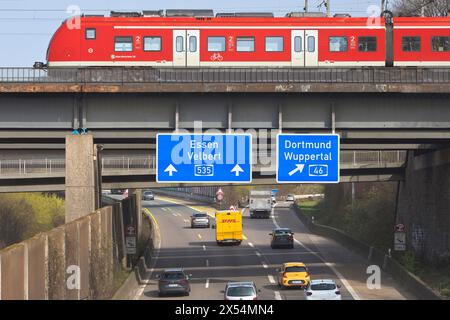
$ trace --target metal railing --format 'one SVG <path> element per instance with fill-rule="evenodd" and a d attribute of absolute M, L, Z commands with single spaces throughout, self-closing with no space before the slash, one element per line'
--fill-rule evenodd
<path fill-rule="evenodd" d="M 149 170 L 156 169 L 156 156 L 150 156 L 148 157 L 124 157 L 106 158 L 102 158 L 102 168 L 103 172 L 123 170 L 126 171 L 140 170 L 144 170 L 149 169 Z"/>
<path fill-rule="evenodd" d="M 65 173 L 65 159 L 19 159 L 17 160 L 0 160 L 0 177 L 17 176 L 21 176 L 37 174 L 47 175 Z M 384 167 L 390 165 L 401 165 L 405 163 L 406 159 L 406 151 L 351 151 L 345 150 L 340 152 L 340 162 L 345 165 L 357 167 L 368 166 L 375 166 Z M 113 173 L 126 173 L 141 172 L 145 170 L 151 171 L 156 169 L 156 156 L 132 156 L 124 157 L 102 157 L 102 169 L 104 174 Z M 260 168 L 274 167 L 274 158 L 268 165 L 262 164 L 256 164 L 255 167 Z M 268 155 L 260 155 L 266 157 Z"/>
<path fill-rule="evenodd" d="M 386 151 L 345 151 L 341 152 L 340 157 L 340 162 L 346 164 L 350 164 L 354 166 L 371 165 L 383 165 L 405 163 L 406 159 L 407 152 L 398 150 L 390 150 Z"/>
<path fill-rule="evenodd" d="M 396 83 L 405 84 L 437 84 L 450 83 L 450 68 L 443 67 L 439 68 L 400 67 L 388 68 L 383 67 L 337 68 L 234 68 L 227 67 L 221 68 L 153 68 L 146 67 L 134 68 L 117 67 L 113 68 L 65 68 L 45 69 L 23 68 L 0 68 L 0 83 L 74 83 L 78 84 L 101 83 L 129 84 L 146 83 L 357 83 L 380 84 Z"/>
<path fill-rule="evenodd" d="M 0 175 L 24 175 L 32 173 L 33 174 L 48 174 L 61 172 L 65 171 L 65 159 L 20 159 L 18 160 L 0 160 Z"/>

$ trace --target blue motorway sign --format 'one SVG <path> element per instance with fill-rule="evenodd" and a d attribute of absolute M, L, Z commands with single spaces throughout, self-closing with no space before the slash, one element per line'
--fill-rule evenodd
<path fill-rule="evenodd" d="M 277 138 L 277 183 L 339 183 L 340 175 L 339 161 L 340 143 L 340 137 L 336 134 L 321 135 L 299 134 L 279 134 Z"/>
<path fill-rule="evenodd" d="M 252 179 L 252 136 L 248 134 L 157 134 L 157 183 L 187 183 L 192 182 L 215 183 L 249 183 Z"/>

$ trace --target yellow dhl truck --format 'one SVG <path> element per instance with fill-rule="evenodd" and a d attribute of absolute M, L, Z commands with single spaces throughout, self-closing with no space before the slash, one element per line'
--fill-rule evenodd
<path fill-rule="evenodd" d="M 218 245 L 228 244 L 227 243 L 239 245 L 242 241 L 243 237 L 243 232 L 242 213 L 239 211 L 219 211 L 215 213 L 216 227 L 216 240 Z"/>

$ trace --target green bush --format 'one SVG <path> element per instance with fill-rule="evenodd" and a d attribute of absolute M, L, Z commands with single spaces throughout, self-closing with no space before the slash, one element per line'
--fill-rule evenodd
<path fill-rule="evenodd" d="M 314 215 L 316 223 L 335 227 L 342 230 L 353 237 L 385 251 L 392 246 L 393 236 L 393 228 L 395 221 L 395 184 L 381 183 L 376 184 L 364 184 L 360 187 L 364 192 L 358 191 L 357 196 L 352 202 L 350 185 L 330 185 L 325 187 L 325 199 L 315 204 L 307 202 L 300 202 L 300 206 L 304 213 L 308 215 Z"/>
<path fill-rule="evenodd" d="M 29 238 L 40 232 L 48 231 L 64 223 L 64 200 L 61 199 L 54 195 L 37 193 L 20 193 L 16 194 L 0 194 L 0 248 L 2 248 Z"/>
<path fill-rule="evenodd" d="M 414 253 L 415 252 L 407 251 L 403 253 L 403 254 L 400 258 L 400 262 L 406 269 L 412 273 L 416 274 L 418 273 L 420 269 L 420 265 Z"/>
<path fill-rule="evenodd" d="M 21 241 L 33 235 L 35 230 L 35 218 L 32 207 L 23 199 L 16 199 L 6 195 L 0 195 L 0 249 Z"/>
<path fill-rule="evenodd" d="M 440 294 L 445 297 L 448 298 L 450 298 L 450 287 L 446 287 L 448 288 L 443 288 L 440 290 Z"/>

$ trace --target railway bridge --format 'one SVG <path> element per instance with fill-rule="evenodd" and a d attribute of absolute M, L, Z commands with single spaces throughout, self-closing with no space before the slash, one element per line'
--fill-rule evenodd
<path fill-rule="evenodd" d="M 223 132 L 250 132 L 254 137 L 254 184 L 275 184 L 273 165 L 275 138 L 278 133 L 338 133 L 341 137 L 341 182 L 376 181 L 396 181 L 399 185 L 397 199 L 397 219 L 409 226 L 422 225 L 422 234 L 444 228 L 440 235 L 447 236 L 444 224 L 440 224 L 448 213 L 450 172 L 450 68 L 196 68 L 164 69 L 146 68 L 56 69 L 0 68 L 0 192 L 66 191 L 66 223 L 75 220 L 87 213 L 95 211 L 100 204 L 99 195 L 101 187 L 137 189 L 162 186 L 155 183 L 154 161 L 157 133 L 178 131 L 201 132 L 212 130 Z"/>
<path fill-rule="evenodd" d="M 450 139 L 450 110 L 448 106 L 450 87 L 450 68 L 415 68 L 145 68 L 80 68 L 62 69 L 0 68 L 0 148 L 3 160 L 56 159 L 64 158 L 65 137 L 75 131 L 92 134 L 96 144 L 102 144 L 105 155 L 120 157 L 154 157 L 156 133 L 179 131 L 203 131 L 207 130 L 249 132 L 254 135 L 254 154 L 258 156 L 255 164 L 265 164 L 268 168 L 273 163 L 275 138 L 278 133 L 322 133 L 337 132 L 341 137 L 342 149 L 350 151 L 372 151 L 395 150 L 417 155 L 431 152 L 447 147 Z M 360 168 L 343 174 L 347 181 L 380 180 L 403 180 L 404 170 L 388 168 Z M 130 186 L 130 181 L 111 181 L 111 186 L 120 187 Z M 154 183 L 154 175 L 148 174 L 143 180 Z"/>

